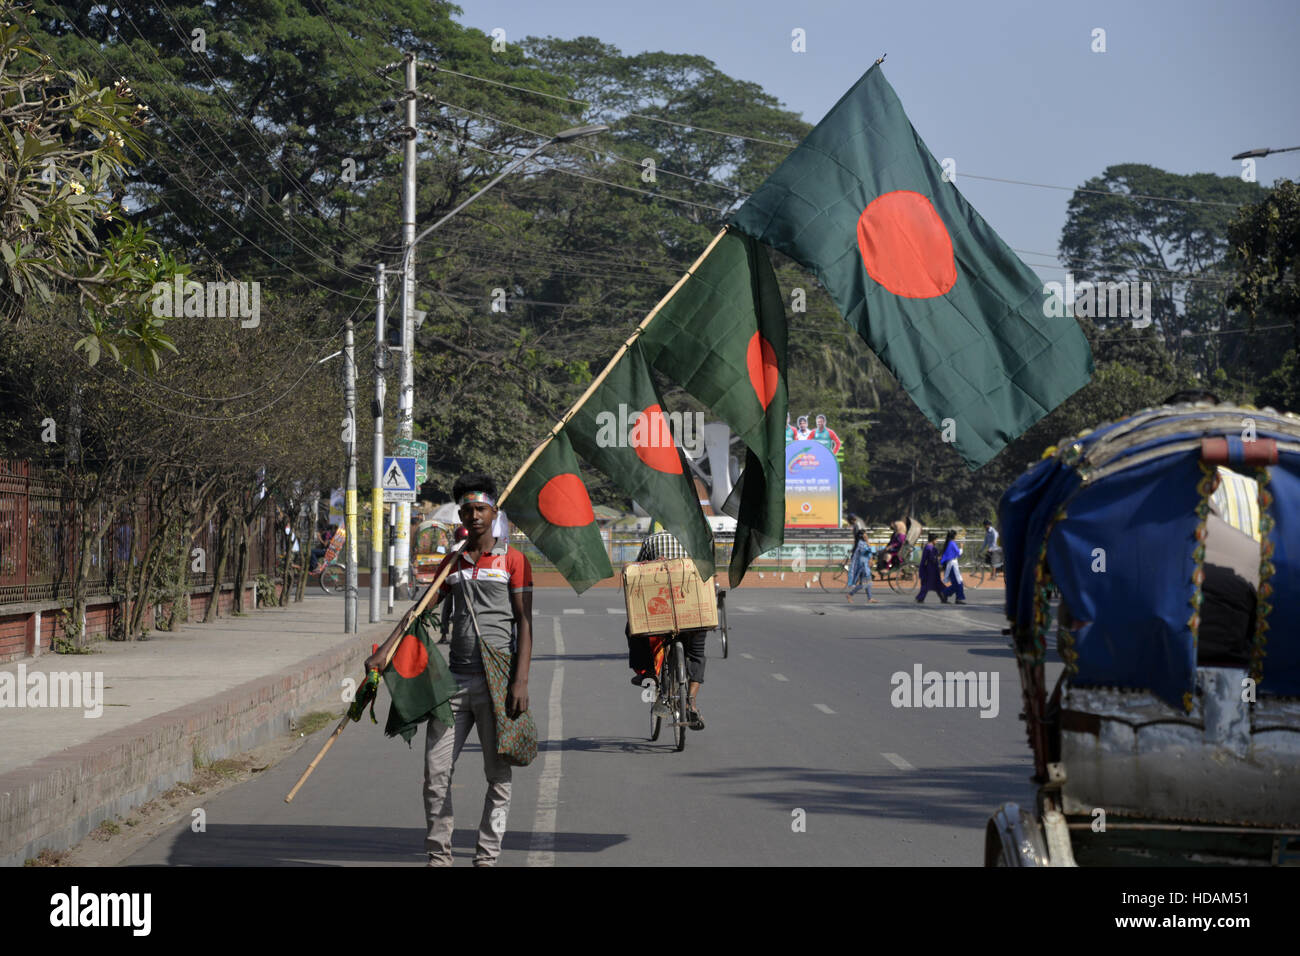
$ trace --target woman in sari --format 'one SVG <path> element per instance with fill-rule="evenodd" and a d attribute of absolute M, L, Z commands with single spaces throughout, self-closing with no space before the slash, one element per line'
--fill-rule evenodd
<path fill-rule="evenodd" d="M 900 551 L 906 542 L 906 525 L 901 519 L 892 523 L 893 533 L 878 563 L 878 570 L 884 572 L 900 564 Z"/>

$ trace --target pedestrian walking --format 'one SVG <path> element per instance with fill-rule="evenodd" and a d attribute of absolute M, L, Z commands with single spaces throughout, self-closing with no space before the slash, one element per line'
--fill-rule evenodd
<path fill-rule="evenodd" d="M 920 591 L 916 599 L 916 603 L 923 603 L 928 593 L 933 590 L 939 597 L 942 603 L 947 603 L 948 598 L 944 590 L 940 577 L 939 555 L 936 545 L 937 535 L 930 532 L 923 549 L 918 571 L 919 575 Z"/>
<path fill-rule="evenodd" d="M 500 853 L 510 805 L 512 763 L 525 764 L 536 754 L 535 730 L 527 713 L 529 701 L 528 682 L 532 650 L 532 570 L 525 555 L 492 532 L 497 515 L 495 482 L 487 475 L 470 474 L 457 479 L 452 489 L 468 537 L 464 549 L 443 559 L 455 564 L 435 599 L 453 594 L 449 667 L 459 689 L 450 699 L 451 725 L 429 718 L 426 737 L 424 797 L 427 827 L 426 846 L 429 866 L 448 866 L 452 864 L 451 843 L 454 826 L 451 789 L 454 767 L 472 728 L 477 727 L 487 786 L 478 833 L 474 866 L 494 866 Z M 382 667 L 388 644 L 367 660 L 367 667 Z"/>
<path fill-rule="evenodd" d="M 846 591 L 846 601 L 852 604 L 852 595 L 865 586 L 869 603 L 879 603 L 872 595 L 872 577 L 870 563 L 874 550 L 867 539 L 866 528 L 856 516 L 851 516 L 854 529 L 853 550 L 851 554 L 849 580 Z"/>
<path fill-rule="evenodd" d="M 986 521 L 985 526 L 985 535 L 983 543 L 984 561 L 991 567 L 996 567 L 997 563 L 994 559 L 994 551 L 998 546 L 999 535 L 991 521 Z"/>
<path fill-rule="evenodd" d="M 941 596 L 951 596 L 956 593 L 956 604 L 966 604 L 964 586 L 959 566 L 959 561 L 962 551 L 960 544 L 956 540 L 956 533 L 953 529 L 947 533 L 940 561 L 943 572 L 943 577 L 950 582 L 941 590 Z"/>

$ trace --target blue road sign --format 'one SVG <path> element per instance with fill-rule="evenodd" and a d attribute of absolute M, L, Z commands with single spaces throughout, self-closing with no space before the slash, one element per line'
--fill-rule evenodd
<path fill-rule="evenodd" d="M 412 457 L 385 457 L 383 471 L 380 484 L 385 502 L 415 502 L 417 498 L 416 459 Z"/>

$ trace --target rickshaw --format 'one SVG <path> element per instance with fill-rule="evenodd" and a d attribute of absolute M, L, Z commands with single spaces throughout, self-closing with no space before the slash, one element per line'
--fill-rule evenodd
<path fill-rule="evenodd" d="M 1038 790 L 1034 809 L 1004 803 L 986 826 L 986 866 L 1157 865 L 1300 865 L 1300 417 L 1245 406 L 1181 404 L 1150 409 L 1059 443 L 1007 490 L 999 507 L 1005 554 L 1007 618 L 1022 687 L 1023 709 Z M 1053 631 L 1063 671 L 1053 690 L 1044 681 L 1049 637 Z"/>
<path fill-rule="evenodd" d="M 433 582 L 439 565 L 452 546 L 455 527 L 443 521 L 427 519 L 417 526 L 412 541 L 411 580 L 408 589 L 408 599 L 415 599 L 423 589 Z"/>

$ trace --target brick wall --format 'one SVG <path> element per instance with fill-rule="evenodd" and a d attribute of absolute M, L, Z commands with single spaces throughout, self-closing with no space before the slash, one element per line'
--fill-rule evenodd
<path fill-rule="evenodd" d="M 0 606 L 0 664 L 32 656 L 35 645 L 35 611 L 29 604 L 26 609 L 17 613 L 4 614 Z M 86 633 L 93 638 L 107 638 L 112 632 L 115 618 L 120 612 L 119 605 L 112 603 L 89 604 L 86 611 Z M 64 636 L 58 606 L 41 607 L 41 653 L 48 653 L 54 640 Z M 188 623 L 200 623 L 211 600 L 211 590 L 192 593 Z M 144 617 L 144 627 L 153 630 L 157 628 L 158 621 L 166 621 L 170 605 L 164 604 L 156 621 L 153 606 L 147 608 Z M 234 588 L 224 588 L 220 594 L 219 614 L 225 616 L 234 612 Z M 253 589 L 251 585 L 245 591 L 244 605 L 247 610 L 253 608 Z"/>

